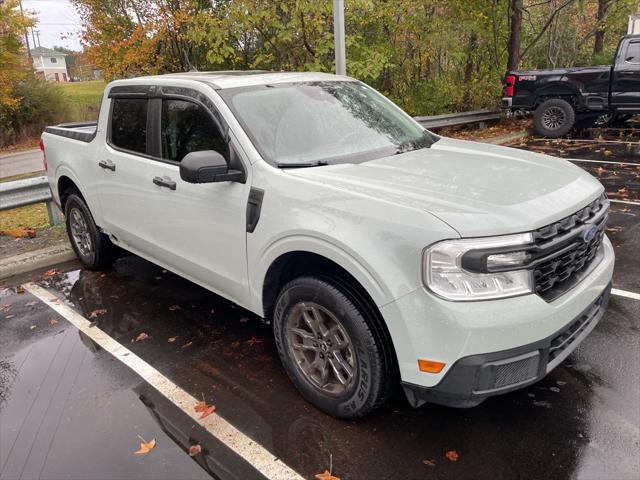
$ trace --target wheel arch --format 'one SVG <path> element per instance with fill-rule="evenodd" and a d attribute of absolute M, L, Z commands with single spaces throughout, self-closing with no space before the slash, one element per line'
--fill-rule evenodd
<path fill-rule="evenodd" d="M 348 291 L 355 301 L 363 306 L 366 310 L 367 316 L 371 322 L 371 326 L 387 350 L 392 363 L 394 372 L 398 372 L 397 356 L 390 331 L 375 300 L 361 281 L 348 270 L 335 261 L 320 254 L 303 250 L 294 250 L 282 254 L 272 261 L 265 274 L 262 286 L 262 309 L 266 320 L 271 321 L 278 295 L 283 286 L 293 279 L 306 275 L 315 275 L 332 281 Z"/>
<path fill-rule="evenodd" d="M 559 82 L 546 85 L 537 92 L 535 102 L 535 109 L 546 100 L 557 98 L 566 100 L 575 107 L 579 106 L 580 101 L 582 94 L 575 86 L 565 83 Z"/>

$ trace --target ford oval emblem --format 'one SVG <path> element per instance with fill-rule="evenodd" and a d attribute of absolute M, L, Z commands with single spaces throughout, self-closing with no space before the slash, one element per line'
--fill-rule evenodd
<path fill-rule="evenodd" d="M 595 238 L 599 231 L 599 229 L 596 225 L 592 225 L 592 226 L 588 228 L 583 232 L 582 237 L 582 238 L 585 243 L 589 243 L 590 242 Z"/>

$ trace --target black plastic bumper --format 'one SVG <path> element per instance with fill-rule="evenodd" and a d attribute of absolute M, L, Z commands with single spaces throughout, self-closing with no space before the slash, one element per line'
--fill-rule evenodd
<path fill-rule="evenodd" d="M 490 396 L 506 393 L 532 384 L 540 380 L 567 357 L 595 327 L 603 315 L 609 299 L 611 288 L 611 284 L 579 315 L 561 330 L 542 340 L 523 346 L 498 352 L 468 356 L 457 361 L 446 374 L 439 384 L 433 387 L 423 387 L 403 381 L 402 385 L 411 406 L 418 407 L 427 402 L 461 408 L 466 408 L 476 406 Z"/>

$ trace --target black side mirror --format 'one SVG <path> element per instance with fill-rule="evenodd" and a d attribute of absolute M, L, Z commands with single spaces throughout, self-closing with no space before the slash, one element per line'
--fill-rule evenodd
<path fill-rule="evenodd" d="M 191 183 L 210 183 L 228 181 L 240 182 L 243 183 L 245 179 L 243 171 L 234 170 L 230 169 L 224 157 L 216 151 L 212 150 L 189 152 L 180 163 L 180 175 L 182 180 Z"/>

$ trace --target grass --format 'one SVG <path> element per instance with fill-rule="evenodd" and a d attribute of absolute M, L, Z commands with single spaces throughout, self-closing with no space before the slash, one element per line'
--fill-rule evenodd
<path fill-rule="evenodd" d="M 0 212 L 0 230 L 6 230 L 22 228 L 32 228 L 37 229 L 49 227 L 49 222 L 46 205 L 45 203 L 35 204 Z"/>
<path fill-rule="evenodd" d="M 106 83 L 103 79 L 93 81 L 60 83 L 56 85 L 62 89 L 65 94 L 69 99 L 72 118 L 67 121 L 72 121 L 93 120 L 97 119 L 98 111 L 101 99 Z"/>
<path fill-rule="evenodd" d="M 38 229 L 41 228 L 49 227 L 49 222 L 47 210 L 45 202 L 3 211 L 0 211 L 0 230 L 5 230 L 21 228 L 25 227 Z M 0 179 L 0 183 L 41 176 L 41 172 L 28 173 L 7 177 Z"/>

